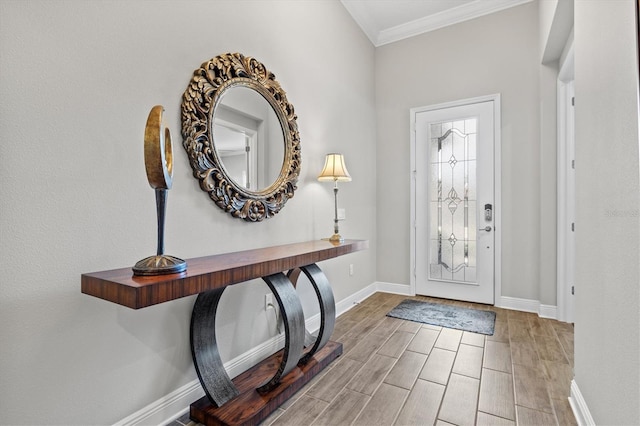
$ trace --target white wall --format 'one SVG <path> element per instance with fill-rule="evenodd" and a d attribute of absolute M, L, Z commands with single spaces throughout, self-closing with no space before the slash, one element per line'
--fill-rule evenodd
<path fill-rule="evenodd" d="M 540 50 L 539 55 L 541 59 L 543 56 L 549 41 L 551 31 L 558 6 L 560 0 L 545 0 L 543 1 L 539 1 L 539 26 L 540 30 L 539 35 L 539 46 Z"/>
<path fill-rule="evenodd" d="M 56 1 L 0 0 L 0 222 L 2 273 L 0 287 L 0 424 L 111 424 L 196 378 L 188 344 L 192 297 L 136 311 L 79 293 L 81 273 L 124 267 L 155 252 L 155 203 L 144 172 L 142 133 L 150 107 L 161 103 L 174 140 L 174 186 L 169 195 L 166 243 L 167 253 L 186 258 L 321 238 L 332 234 L 333 200 L 331 186 L 315 181 L 327 152 L 343 151 L 354 181 L 341 186 L 340 202 L 348 214 L 340 229 L 345 237 L 370 239 L 372 249 L 322 263 L 338 301 L 375 282 L 375 170 L 374 49 L 339 2 L 315 1 Z M 179 106 L 193 71 L 204 61 L 226 51 L 238 51 L 262 61 L 275 74 L 297 111 L 302 143 L 302 171 L 297 192 L 278 216 L 257 225 L 225 215 L 198 187 L 181 144 Z M 227 292 L 218 320 L 224 360 L 246 351 L 275 333 L 262 311 L 267 286 L 258 282 L 238 285 Z M 349 263 L 355 264 L 355 276 L 348 276 Z"/>
<path fill-rule="evenodd" d="M 502 236 L 502 295 L 540 301 L 540 138 L 538 4 L 534 2 L 380 47 L 376 50 L 376 89 L 378 144 L 377 209 L 378 213 L 377 280 L 410 285 L 409 259 L 410 193 L 409 108 L 497 93 L 501 93 L 502 115 Z M 555 281 L 551 284 L 555 293 Z"/>
<path fill-rule="evenodd" d="M 557 304 L 557 117 L 557 82 L 559 67 L 559 57 L 566 42 L 565 31 L 572 29 L 573 15 L 573 6 L 570 7 L 570 14 L 565 13 L 566 3 L 573 3 L 573 0 L 545 0 L 538 2 L 539 24 L 539 67 L 540 143 L 540 222 L 539 226 L 540 244 L 540 259 L 539 270 L 540 290 L 539 299 L 542 304 L 554 306 Z"/>
<path fill-rule="evenodd" d="M 539 229 L 540 249 L 539 262 L 539 299 L 542 304 L 555 306 L 557 297 L 557 165 L 557 85 L 558 71 L 557 60 L 551 65 L 538 65 L 539 75 L 540 142 L 539 177 L 539 197 L 540 203 L 538 207 L 540 216 Z"/>
<path fill-rule="evenodd" d="M 539 0 L 539 7 L 540 30 L 539 34 L 541 63 L 548 64 L 555 61 L 560 57 L 566 41 L 572 29 L 574 12 L 574 0 Z"/>
<path fill-rule="evenodd" d="M 639 213 L 640 201 L 638 133 L 638 72 L 634 0 L 616 1 L 575 1 L 576 167 L 576 281 L 577 285 L 575 307 L 575 380 L 597 425 L 625 425 L 640 424 L 640 230 Z"/>

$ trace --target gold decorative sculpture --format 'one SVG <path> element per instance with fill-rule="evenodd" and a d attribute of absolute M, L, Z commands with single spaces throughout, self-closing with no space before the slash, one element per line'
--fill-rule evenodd
<path fill-rule="evenodd" d="M 151 109 L 146 123 L 144 141 L 144 155 L 146 172 L 149 184 L 155 190 L 157 214 L 157 254 L 138 261 L 133 268 L 134 275 L 154 275 L 178 273 L 185 271 L 187 266 L 185 261 L 176 257 L 164 254 L 164 225 L 168 190 L 172 187 L 173 163 L 171 139 L 169 129 L 165 127 L 162 118 L 164 109 L 160 104 Z"/>

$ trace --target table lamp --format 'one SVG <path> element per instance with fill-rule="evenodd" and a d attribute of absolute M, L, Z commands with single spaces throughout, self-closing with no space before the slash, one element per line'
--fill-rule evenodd
<path fill-rule="evenodd" d="M 326 155 L 324 167 L 317 180 L 323 182 L 330 181 L 334 182 L 334 219 L 334 233 L 328 240 L 332 242 L 343 242 L 344 240 L 339 233 L 337 200 L 338 188 L 338 181 L 343 182 L 351 181 L 351 177 L 346 168 L 343 155 L 338 153 L 330 153 Z"/>

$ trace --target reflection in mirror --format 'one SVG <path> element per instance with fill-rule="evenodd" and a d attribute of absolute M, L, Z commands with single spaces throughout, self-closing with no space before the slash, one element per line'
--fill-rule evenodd
<path fill-rule="evenodd" d="M 268 187 L 277 180 L 281 172 L 284 160 L 285 142 L 280 122 L 274 110 L 264 97 L 257 92 L 249 88 L 241 86 L 232 86 L 221 95 L 221 100 L 215 110 L 213 135 L 214 145 L 222 164 L 228 175 L 236 184 L 252 191 L 260 191 Z"/>

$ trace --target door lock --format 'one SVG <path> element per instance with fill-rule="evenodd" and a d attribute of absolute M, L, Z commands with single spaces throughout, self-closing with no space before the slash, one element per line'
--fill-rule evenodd
<path fill-rule="evenodd" d="M 484 215 L 485 221 L 489 222 L 492 221 L 492 204 L 485 204 L 484 209 L 485 214 Z"/>

